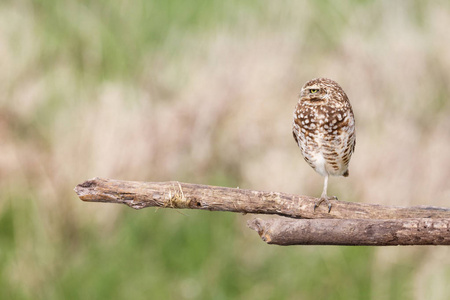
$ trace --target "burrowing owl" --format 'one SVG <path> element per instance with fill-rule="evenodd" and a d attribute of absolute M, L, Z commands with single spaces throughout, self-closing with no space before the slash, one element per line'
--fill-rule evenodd
<path fill-rule="evenodd" d="M 317 78 L 309 81 L 302 87 L 298 103 L 295 109 L 292 129 L 294 138 L 298 145 L 305 160 L 316 172 L 325 177 L 323 191 L 320 199 L 315 203 L 314 210 L 324 201 L 328 204 L 328 213 L 331 209 L 330 199 L 338 199 L 334 197 L 327 196 L 328 175 L 347 177 L 349 174 L 348 167 L 351 156 L 354 151 L 356 141 L 355 134 L 355 123 L 351 105 L 346 94 L 343 90 L 335 81 L 324 78 Z"/>

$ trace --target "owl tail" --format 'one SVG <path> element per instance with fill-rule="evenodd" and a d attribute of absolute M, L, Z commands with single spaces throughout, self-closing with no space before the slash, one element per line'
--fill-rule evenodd
<path fill-rule="evenodd" d="M 343 174 L 344 177 L 348 177 L 349 175 L 349 170 L 347 169 Z"/>

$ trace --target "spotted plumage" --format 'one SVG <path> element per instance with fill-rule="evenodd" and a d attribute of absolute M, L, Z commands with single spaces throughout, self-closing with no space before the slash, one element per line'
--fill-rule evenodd
<path fill-rule="evenodd" d="M 299 99 L 296 107 L 294 111 L 294 117 L 292 130 L 294 138 L 298 145 L 305 160 L 316 172 L 325 177 L 324 182 L 324 188 L 320 200 L 315 204 L 314 210 L 323 201 L 327 202 L 329 210 L 331 210 L 331 204 L 328 199 L 338 199 L 335 197 L 328 197 L 327 193 L 328 175 L 339 176 L 349 176 L 348 166 L 352 154 L 353 154 L 356 140 L 355 135 L 355 123 L 352 108 L 347 96 L 341 87 L 337 83 L 332 80 L 324 78 L 317 78 L 309 81 L 302 87 Z"/>

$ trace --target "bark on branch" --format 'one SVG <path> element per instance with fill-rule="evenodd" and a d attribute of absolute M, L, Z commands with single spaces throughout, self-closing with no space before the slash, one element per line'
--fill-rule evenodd
<path fill-rule="evenodd" d="M 400 207 L 330 200 L 333 206 L 329 214 L 326 205 L 320 205 L 314 213 L 314 204 L 317 198 L 278 192 L 270 192 L 184 183 L 178 182 L 147 182 L 125 181 L 109 179 L 95 178 L 78 185 L 75 190 L 82 201 L 93 202 L 122 203 L 136 209 L 141 209 L 147 207 L 159 207 L 181 209 L 197 209 L 215 211 L 226 211 L 242 213 L 265 214 L 274 214 L 296 218 L 357 219 L 392 219 L 415 218 L 450 218 L 450 209 L 433 207 Z"/>
<path fill-rule="evenodd" d="M 262 240 L 269 244 L 286 245 L 356 245 L 379 246 L 408 245 L 450 245 L 450 219 L 433 219 L 425 218 L 403 219 L 376 220 L 370 219 L 351 219 L 347 220 L 331 219 L 306 219 L 302 220 L 284 219 L 281 218 L 268 220 L 256 219 L 248 221 L 248 226 L 258 232 Z"/>
<path fill-rule="evenodd" d="M 175 182 L 141 182 L 94 178 L 76 186 L 75 191 L 82 201 L 95 202 L 122 203 L 136 209 L 148 207 L 157 207 L 181 209 L 195 209 L 260 214 L 274 214 L 293 218 L 314 219 L 325 219 L 323 220 L 294 220 L 276 219 L 267 221 L 255 220 L 248 225 L 259 232 L 261 237 L 269 243 L 284 245 L 300 244 L 375 245 L 447 244 L 450 239 L 449 223 L 444 220 L 434 220 L 431 227 L 422 227 L 422 223 L 431 218 L 438 219 L 450 219 L 450 209 L 433 207 L 400 207 L 338 201 L 332 201 L 332 209 L 330 213 L 325 205 L 313 210 L 316 198 L 277 192 L 268 192 Z M 409 229 L 412 221 L 403 219 L 415 219 L 419 230 Z M 390 235 L 401 238 L 391 239 L 385 237 Z M 411 239 L 402 238 L 411 233 Z M 425 228 L 431 228 L 427 234 Z"/>

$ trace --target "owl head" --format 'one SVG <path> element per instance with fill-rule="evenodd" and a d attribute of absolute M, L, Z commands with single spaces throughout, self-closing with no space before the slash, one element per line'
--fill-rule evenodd
<path fill-rule="evenodd" d="M 349 101 L 345 93 L 338 83 L 330 79 L 324 78 L 315 78 L 305 83 L 301 90 L 300 97 L 300 101 L 310 105 L 322 105 L 327 104 L 331 101 L 336 102 L 345 101 Z"/>

